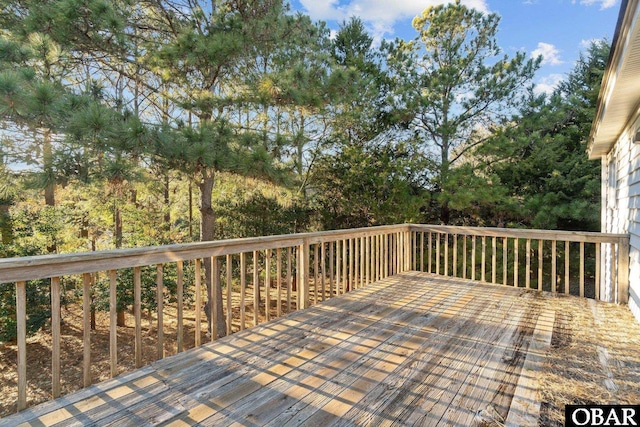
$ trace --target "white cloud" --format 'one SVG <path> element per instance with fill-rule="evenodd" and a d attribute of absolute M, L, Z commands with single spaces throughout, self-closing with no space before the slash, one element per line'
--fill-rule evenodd
<path fill-rule="evenodd" d="M 555 65 L 559 65 L 563 63 L 560 58 L 560 51 L 552 44 L 542 42 L 538 42 L 538 46 L 532 53 L 532 57 L 542 56 L 542 65 L 548 64 L 553 66 Z"/>
<path fill-rule="evenodd" d="M 584 5 L 591 6 L 589 5 L 599 4 L 601 10 L 613 7 L 618 3 L 618 0 L 581 0 L 578 2 L 582 5 Z M 572 3 L 576 4 L 576 0 L 572 0 Z"/>
<path fill-rule="evenodd" d="M 548 95 L 552 93 L 558 85 L 565 77 L 561 74 L 552 74 L 545 77 L 540 78 L 536 84 L 534 88 L 534 92 L 538 94 L 546 93 Z"/>
<path fill-rule="evenodd" d="M 300 0 L 301 4 L 313 20 L 335 20 L 339 22 L 345 21 L 354 16 L 359 16 L 372 31 L 374 39 L 380 40 L 386 34 L 393 34 L 393 28 L 396 22 L 419 15 L 426 7 L 453 2 L 450 0 L 394 0 L 391 6 L 388 0 Z M 483 12 L 488 12 L 487 0 L 462 0 L 462 4 L 468 7 L 477 9 Z"/>

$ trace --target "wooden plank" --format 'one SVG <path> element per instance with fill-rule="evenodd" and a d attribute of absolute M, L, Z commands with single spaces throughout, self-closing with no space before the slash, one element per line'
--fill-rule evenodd
<path fill-rule="evenodd" d="M 518 278 L 519 256 L 519 239 L 515 238 L 517 239 L 514 239 L 514 270 L 514 287 L 518 287 Z"/>
<path fill-rule="evenodd" d="M 298 292 L 300 304 L 296 309 L 305 309 L 310 306 L 309 301 L 309 252 L 310 248 L 308 242 L 303 242 L 298 248 L 298 280 Z M 344 258 L 346 263 L 346 255 Z"/>
<path fill-rule="evenodd" d="M 453 253 L 453 258 L 452 260 L 453 264 L 453 268 L 452 275 L 457 278 L 457 255 L 458 253 L 457 234 L 453 234 L 453 248 L 452 246 Z"/>
<path fill-rule="evenodd" d="M 242 252 L 240 255 L 240 330 L 244 330 L 246 327 L 246 271 L 247 267 L 246 262 L 246 253 Z M 287 301 L 290 302 L 290 292 L 287 296 Z M 290 255 L 289 257 L 288 267 L 290 264 Z M 288 311 L 291 309 L 288 307 Z"/>
<path fill-rule="evenodd" d="M 463 255 L 463 267 L 462 265 L 463 273 L 463 279 L 467 279 L 467 256 L 468 258 L 467 249 L 467 236 L 463 234 L 463 251 L 462 249 Z"/>
<path fill-rule="evenodd" d="M 424 232 L 421 232 L 420 235 L 421 235 L 420 248 L 420 270 L 418 271 L 424 272 Z"/>
<path fill-rule="evenodd" d="M 618 248 L 617 266 L 618 276 L 618 294 L 617 299 L 620 304 L 627 304 L 629 299 L 629 274 L 630 252 L 630 242 L 629 235 L 619 239 Z"/>
<path fill-rule="evenodd" d="M 141 284 L 141 267 L 134 267 L 133 271 L 134 289 L 134 302 L 133 306 L 134 312 L 134 353 L 135 365 L 137 369 L 142 366 L 142 310 L 141 297 L 142 293 Z"/>
<path fill-rule="evenodd" d="M 444 274 L 445 276 L 449 276 L 449 236 L 448 234 L 444 234 Z"/>
<path fill-rule="evenodd" d="M 579 296 L 584 298 L 585 292 L 585 249 L 584 242 L 580 242 L 580 248 L 579 246 L 580 254 L 580 268 L 579 277 L 580 283 L 579 281 L 580 288 L 579 292 L 580 292 Z"/>
<path fill-rule="evenodd" d="M 116 270 L 111 270 L 108 272 L 109 280 L 109 301 L 110 319 L 109 334 L 110 338 L 109 342 L 110 362 L 110 377 L 112 378 L 117 375 L 117 306 L 116 291 L 117 281 Z"/>
<path fill-rule="evenodd" d="M 429 232 L 428 235 L 428 272 L 431 273 L 432 271 L 432 233 Z"/>
<path fill-rule="evenodd" d="M 258 251 L 253 251 L 253 279 L 252 283 L 253 289 L 253 325 L 256 326 L 259 324 L 260 298 L 259 269 L 258 263 L 259 253 Z M 300 284 L 297 285 L 300 286 Z"/>
<path fill-rule="evenodd" d="M 211 293 L 209 301 L 210 302 L 211 318 L 211 342 L 217 339 L 219 335 L 219 329 L 221 325 L 219 325 L 219 309 L 221 302 L 221 290 L 220 265 L 219 258 L 216 256 L 211 258 L 211 266 L 212 276 Z"/>
<path fill-rule="evenodd" d="M 276 251 L 277 265 L 276 263 L 277 275 L 277 301 L 276 308 L 278 317 L 282 316 L 282 249 L 278 248 Z M 322 294 L 324 300 L 324 259 L 325 261 L 324 252 L 324 244 L 322 244 L 323 275 L 322 278 L 323 291 Z"/>
<path fill-rule="evenodd" d="M 551 269 L 551 292 L 556 293 L 557 291 L 557 284 L 558 280 L 557 275 L 557 241 L 553 239 L 552 244 L 552 251 L 551 260 L 552 264 Z"/>
<path fill-rule="evenodd" d="M 335 253 L 335 273 L 336 273 L 334 294 L 337 296 L 340 295 L 341 279 L 341 253 L 342 255 L 341 246 L 341 241 L 335 241 L 336 248 Z"/>
<path fill-rule="evenodd" d="M 486 236 L 482 236 L 482 244 L 481 265 L 481 281 L 484 282 L 486 281 L 486 246 L 487 248 L 486 241 Z"/>
<path fill-rule="evenodd" d="M 492 282 L 494 285 L 497 281 L 497 242 L 496 237 L 493 237 L 492 240 L 492 270 L 491 268 L 492 274 Z"/>
<path fill-rule="evenodd" d="M 600 283 L 601 277 L 601 269 L 600 265 L 601 261 L 601 243 L 595 243 L 595 299 L 600 301 L 601 297 Z"/>
<path fill-rule="evenodd" d="M 286 292 L 287 308 L 287 313 L 291 312 L 292 307 L 291 306 L 291 299 L 293 279 L 292 270 L 292 265 L 293 261 L 292 256 L 292 248 L 288 246 L 287 251 L 287 288 Z"/>
<path fill-rule="evenodd" d="M 201 298 L 202 294 L 201 281 L 202 276 L 201 265 L 201 259 L 197 258 L 199 259 L 195 259 L 194 271 L 195 277 L 195 342 L 195 346 L 198 347 L 201 345 L 201 332 L 202 312 L 201 314 L 202 302 Z"/>
<path fill-rule="evenodd" d="M 525 282 L 525 286 L 528 290 L 530 288 L 531 280 L 531 239 L 527 239 L 526 242 L 526 269 Z"/>
<path fill-rule="evenodd" d="M 83 276 L 83 386 L 88 387 L 91 383 L 91 322 L 90 318 L 91 310 L 91 275 L 88 273 L 84 273 Z"/>
<path fill-rule="evenodd" d="M 233 256 L 229 253 L 226 257 L 226 329 L 227 335 L 231 335 L 232 331 L 232 320 L 233 316 L 232 297 L 232 279 Z"/>
<path fill-rule="evenodd" d="M 539 424 L 539 416 L 541 404 L 541 400 L 539 394 L 539 385 L 537 379 L 537 374 L 543 367 L 546 357 L 546 352 L 550 348 L 555 316 L 555 312 L 551 310 L 545 310 L 540 314 L 525 360 L 505 423 L 505 427 L 537 427 Z"/>
<path fill-rule="evenodd" d="M 265 291 L 265 318 L 267 322 L 271 320 L 270 308 L 271 306 L 271 262 L 272 254 L 271 249 L 267 249 L 265 255 L 265 281 L 264 285 Z M 316 292 L 316 296 L 315 300 L 317 301 L 317 289 Z"/>
<path fill-rule="evenodd" d="M 60 397 L 61 386 L 60 383 L 60 356 L 61 334 L 60 324 L 61 320 L 61 311 L 60 301 L 61 297 L 60 286 L 60 277 L 53 277 L 51 280 L 51 320 L 52 342 L 51 367 L 52 365 L 52 395 L 54 399 Z"/>
<path fill-rule="evenodd" d="M 341 292 L 342 294 L 346 293 L 347 289 L 348 276 L 349 272 L 348 268 L 348 245 L 347 240 L 342 240 L 342 273 Z"/>
<path fill-rule="evenodd" d="M 543 288 L 543 244 L 544 244 L 543 240 L 538 240 L 538 274 L 537 289 L 541 291 Z"/>
<path fill-rule="evenodd" d="M 176 290 L 176 299 L 177 311 L 176 315 L 177 327 L 177 353 L 184 351 L 184 323 L 183 308 L 184 274 L 183 265 L 183 261 L 177 261 L 176 266 L 177 273 Z"/>
<path fill-rule="evenodd" d="M 472 237 L 472 244 L 471 265 L 471 280 L 476 280 L 476 237 L 474 234 Z"/>
<path fill-rule="evenodd" d="M 565 241 L 565 271 L 564 288 L 564 292 L 565 294 L 569 294 L 570 290 L 570 246 L 569 241 Z"/>
<path fill-rule="evenodd" d="M 328 294 L 329 298 L 333 297 L 334 287 L 334 282 L 335 278 L 334 275 L 335 273 L 334 268 L 335 252 L 334 248 L 335 244 L 334 242 L 329 242 L 329 290 Z"/>
<path fill-rule="evenodd" d="M 508 273 L 508 238 L 504 236 L 503 241 L 502 251 L 503 253 L 503 285 L 507 286 L 508 281 L 508 277 L 507 279 Z"/>
<path fill-rule="evenodd" d="M 441 274 L 440 271 L 440 246 L 441 234 L 437 232 L 436 237 L 436 267 L 435 265 L 436 270 L 435 273 L 439 275 Z"/>
<path fill-rule="evenodd" d="M 136 248 L 89 252 L 78 254 L 48 255 L 0 260 L 0 276 L 4 282 L 12 282 L 76 274 L 89 273 L 171 262 L 246 252 L 257 250 L 273 249 L 299 245 L 303 239 L 307 239 L 310 244 L 331 241 L 337 238 L 343 239 L 380 234 L 384 231 L 389 232 L 416 230 L 473 235 L 572 241 L 594 243 L 616 243 L 621 239 L 629 238 L 625 235 L 597 233 L 489 228 L 411 225 L 399 225 L 301 234 L 263 237 L 159 246 L 148 248 Z"/>
<path fill-rule="evenodd" d="M 16 313 L 17 335 L 17 371 L 18 381 L 17 379 L 18 391 L 17 408 L 19 412 L 27 407 L 27 363 L 26 352 L 27 348 L 26 343 L 26 291 L 26 282 L 20 281 L 16 283 Z"/>
<path fill-rule="evenodd" d="M 163 319 L 164 295 L 163 286 L 163 264 L 156 264 L 156 296 L 157 318 L 157 344 L 156 342 L 157 359 L 160 359 L 164 358 L 164 344 Z"/>

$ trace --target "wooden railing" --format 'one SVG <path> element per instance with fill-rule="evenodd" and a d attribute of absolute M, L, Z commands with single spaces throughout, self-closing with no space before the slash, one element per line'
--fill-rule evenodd
<path fill-rule="evenodd" d="M 567 293 L 623 303 L 628 295 L 628 236 L 588 233 L 417 225 L 399 225 L 357 229 L 276 236 L 75 254 L 43 256 L 0 260 L 0 283 L 14 283 L 16 291 L 18 410 L 27 407 L 27 289 L 30 281 L 43 279 L 50 284 L 51 304 L 51 397 L 61 396 L 61 282 L 73 279 L 79 286 L 74 295 L 81 295 L 83 359 L 81 387 L 92 384 L 92 295 L 99 283 L 105 284 L 108 294 L 108 364 L 111 378 L 118 374 L 118 357 L 122 359 L 124 350 L 118 346 L 118 322 L 119 292 L 124 287 L 132 288 L 133 301 L 126 309 L 133 313 L 135 338 L 132 351 L 127 355 L 137 368 L 143 365 L 142 327 L 142 281 L 150 282 L 155 293 L 156 337 L 155 360 L 167 356 L 164 314 L 170 311 L 176 320 L 175 345 L 169 353 L 180 352 L 188 347 L 184 338 L 187 324 L 195 335 L 189 346 L 200 346 L 204 340 L 211 340 L 309 306 L 404 271 L 413 270 L 513 286 Z M 165 275 L 169 269 L 173 273 L 171 296 L 169 300 Z M 211 316 L 206 316 L 202 304 L 209 301 Z M 193 315 L 186 320 L 186 311 Z"/>
<path fill-rule="evenodd" d="M 142 293 L 143 271 L 155 266 L 155 309 L 157 326 L 156 359 L 165 357 L 164 313 L 170 309 L 177 319 L 176 353 L 184 350 L 185 310 L 190 308 L 194 315 L 194 346 L 198 346 L 206 339 L 215 340 L 219 335 L 229 334 L 364 286 L 380 279 L 409 269 L 409 228 L 405 225 L 264 237 L 74 254 L 41 256 L 0 260 L 0 283 L 15 283 L 16 291 L 18 410 L 27 407 L 27 287 L 29 281 L 44 279 L 50 282 L 52 347 L 51 356 L 51 397 L 61 396 L 61 372 L 60 359 L 61 337 L 61 280 L 75 277 L 75 283 L 81 283 L 83 344 L 82 387 L 92 384 L 91 335 L 91 296 L 100 275 L 108 285 L 109 329 L 109 360 L 110 378 L 118 374 L 118 358 L 122 351 L 118 346 L 118 293 L 121 286 L 133 287 L 133 304 L 127 308 L 133 311 L 135 335 L 132 357 L 136 367 L 142 366 Z M 175 270 L 175 291 L 170 304 L 165 302 L 167 292 L 164 275 L 167 269 Z M 205 320 L 203 305 L 204 300 L 212 302 L 207 333 L 203 335 L 202 324 Z M 193 293 L 191 307 L 185 307 L 187 290 Z M 185 278 L 187 266 L 192 273 L 190 281 Z M 130 283 L 122 282 L 129 277 Z"/>
<path fill-rule="evenodd" d="M 629 240 L 628 235 L 580 232 L 422 225 L 411 225 L 412 252 L 411 269 L 443 275 L 506 285 L 575 295 L 609 302 L 624 303 L 628 302 Z"/>

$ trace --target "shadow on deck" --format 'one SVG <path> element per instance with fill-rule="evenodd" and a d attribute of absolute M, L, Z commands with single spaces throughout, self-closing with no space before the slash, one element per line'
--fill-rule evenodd
<path fill-rule="evenodd" d="M 24 411 L 0 421 L 0 426 L 27 423 L 37 425 L 228 425 L 263 426 L 316 425 L 438 425 L 457 426 L 488 425 L 537 425 L 540 405 L 536 378 L 552 339 L 557 311 L 544 300 L 558 298 L 532 290 L 492 285 L 416 272 L 407 272 L 390 277 L 363 288 L 273 321 L 240 332 L 215 342 L 156 362 L 146 367 Z M 589 311 L 584 299 L 563 297 L 575 301 L 575 310 Z"/>

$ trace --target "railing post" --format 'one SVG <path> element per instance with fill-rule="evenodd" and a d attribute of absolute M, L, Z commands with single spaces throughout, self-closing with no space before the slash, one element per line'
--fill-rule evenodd
<path fill-rule="evenodd" d="M 617 272 L 618 286 L 617 302 L 620 304 L 627 304 L 629 295 L 629 254 L 630 248 L 629 237 L 620 238 L 618 245 Z"/>
<path fill-rule="evenodd" d="M 304 309 L 309 307 L 309 243 L 307 239 L 304 239 L 302 244 L 298 246 L 298 288 L 300 305 L 299 309 Z"/>

